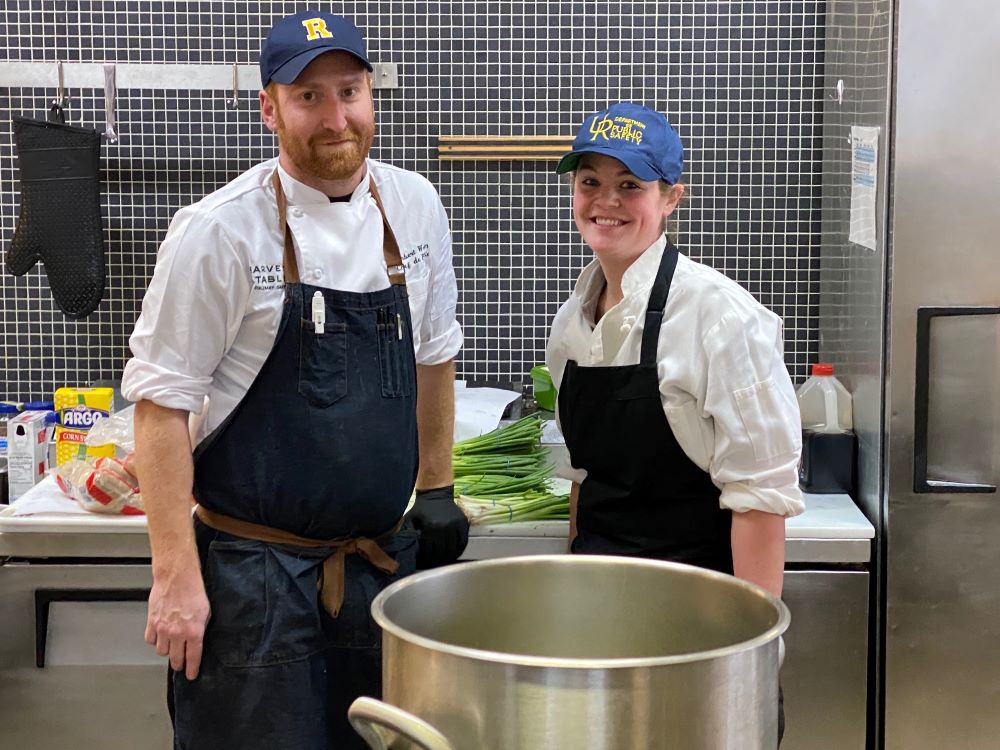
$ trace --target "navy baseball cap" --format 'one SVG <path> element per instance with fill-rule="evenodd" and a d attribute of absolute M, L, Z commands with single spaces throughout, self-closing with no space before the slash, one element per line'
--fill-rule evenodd
<path fill-rule="evenodd" d="M 684 150 L 680 138 L 665 115 L 640 104 L 625 102 L 615 104 L 591 115 L 585 120 L 574 140 L 571 152 L 562 157 L 556 169 L 557 174 L 575 170 L 583 154 L 588 153 L 602 154 L 620 160 L 636 178 L 647 181 L 662 180 L 674 185 L 680 178 L 684 167 Z"/>
<path fill-rule="evenodd" d="M 297 78 L 308 64 L 321 54 L 338 50 L 348 52 L 360 60 L 369 71 L 373 70 L 367 56 L 364 39 L 360 30 L 348 18 L 321 11 L 304 11 L 279 19 L 268 33 L 261 50 L 259 66 L 263 88 L 272 80 L 282 84 L 290 84 Z"/>

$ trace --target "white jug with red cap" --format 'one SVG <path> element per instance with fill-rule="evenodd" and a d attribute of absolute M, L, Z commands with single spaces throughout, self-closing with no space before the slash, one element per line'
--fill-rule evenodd
<path fill-rule="evenodd" d="M 853 431 L 852 396 L 844 386 L 834 375 L 834 365 L 827 363 L 820 363 L 812 365 L 812 375 L 797 389 L 797 394 L 803 429 L 832 434 Z"/>

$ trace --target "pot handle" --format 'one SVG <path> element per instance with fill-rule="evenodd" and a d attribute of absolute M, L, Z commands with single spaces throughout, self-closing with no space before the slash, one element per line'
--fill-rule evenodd
<path fill-rule="evenodd" d="M 373 750 L 390 750 L 384 730 L 386 728 L 411 741 L 423 750 L 454 750 L 452 744 L 437 730 L 425 721 L 397 707 L 369 697 L 360 697 L 353 702 L 348 711 L 348 717 L 352 726 Z"/>

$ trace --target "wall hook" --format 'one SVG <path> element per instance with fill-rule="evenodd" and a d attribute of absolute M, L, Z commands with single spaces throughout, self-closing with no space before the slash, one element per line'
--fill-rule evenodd
<path fill-rule="evenodd" d="M 116 98 L 116 88 L 115 63 L 104 63 L 105 91 L 106 128 L 103 134 L 104 138 L 110 143 L 118 143 L 119 136 L 116 130 L 115 114 Z"/>
<path fill-rule="evenodd" d="M 57 91 L 56 96 L 51 106 L 61 108 L 65 106 L 66 102 L 64 80 L 64 73 L 62 61 L 57 61 Z"/>
<path fill-rule="evenodd" d="M 65 124 L 65 118 L 64 107 L 66 102 L 64 82 L 63 65 L 62 61 L 57 61 L 57 90 L 56 95 L 50 106 L 48 117 L 48 121 L 56 123 Z"/>
<path fill-rule="evenodd" d="M 232 69 L 232 98 L 226 100 L 226 105 L 229 109 L 236 110 L 240 108 L 240 102 L 238 84 L 238 68 L 237 64 L 233 64 Z"/>

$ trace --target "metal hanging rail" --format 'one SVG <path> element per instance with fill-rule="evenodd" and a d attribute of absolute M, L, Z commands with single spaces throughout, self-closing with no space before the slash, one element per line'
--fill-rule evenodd
<path fill-rule="evenodd" d="M 116 84 L 119 89 L 230 90 L 243 90 L 260 90 L 260 73 L 257 65 L 194 64 L 179 63 L 111 63 L 115 66 Z M 105 82 L 104 63 L 62 62 L 31 62 L 3 61 L 0 65 L 0 87 L 12 88 L 23 87 L 57 88 L 59 84 L 59 68 L 62 67 L 63 87 L 103 89 Z M 396 63 L 373 63 L 373 88 L 392 89 L 400 87 Z"/>

